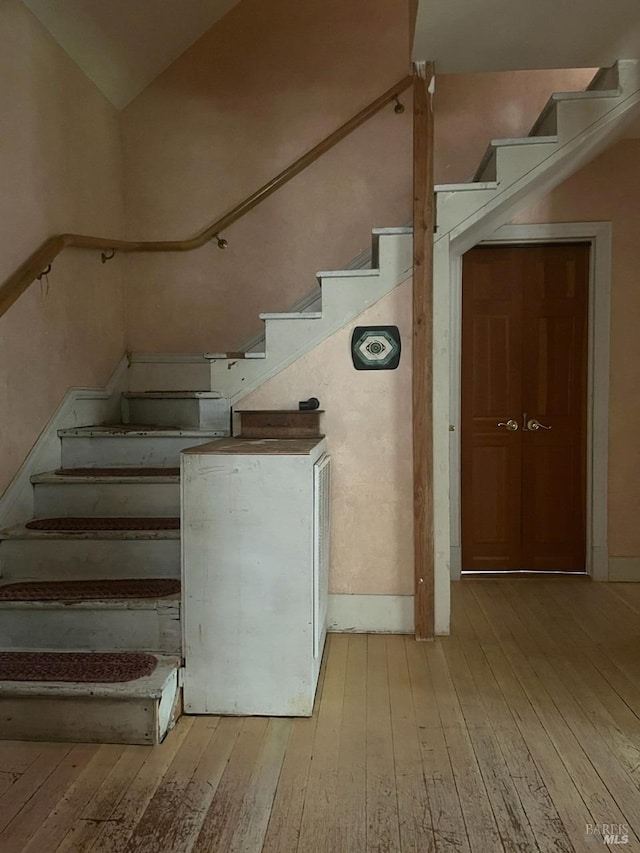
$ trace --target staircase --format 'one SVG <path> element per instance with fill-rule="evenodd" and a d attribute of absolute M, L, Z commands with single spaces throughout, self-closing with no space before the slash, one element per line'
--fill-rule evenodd
<path fill-rule="evenodd" d="M 160 743 L 180 710 L 179 671 L 182 659 L 180 615 L 180 450 L 229 434 L 229 403 L 210 393 L 122 394 L 122 423 L 60 430 L 61 468 L 32 476 L 34 518 L 0 532 L 0 650 L 0 701 L 0 737 L 12 739 L 150 743 Z"/>
<path fill-rule="evenodd" d="M 262 314 L 265 334 L 235 352 L 132 355 L 120 424 L 78 427 L 61 430 L 61 468 L 32 476 L 34 524 L 28 521 L 0 531 L 0 651 L 0 687 L 0 737 L 152 743 L 161 741 L 180 709 L 178 674 L 181 661 L 180 598 L 179 466 L 180 450 L 229 434 L 230 407 L 360 314 L 408 278 L 412 270 L 412 231 L 410 227 L 374 229 L 371 249 L 344 270 L 318 273 L 318 287 L 290 312 Z M 625 61 L 598 73 L 586 92 L 554 93 L 526 138 L 493 140 L 470 182 L 436 186 L 434 375 L 441 377 L 434 404 L 436 598 L 441 610 L 448 585 L 448 300 L 452 271 L 451 261 L 509 219 L 516 210 L 552 189 L 611 143 L 640 105 L 640 76 L 637 62 Z M 58 681 L 37 679 L 41 672 L 68 674 Z M 32 673 L 29 681 L 6 676 L 22 672 Z"/>
<path fill-rule="evenodd" d="M 640 102 L 640 75 L 638 61 L 624 60 L 598 72 L 586 91 L 555 93 L 551 97 L 526 138 L 492 140 L 471 181 L 436 186 L 437 226 L 434 238 L 436 246 L 436 277 L 449 276 L 449 257 L 459 255 L 495 231 L 525 205 L 547 193 L 611 144 L 634 116 Z M 195 354 L 132 354 L 131 389 L 195 388 L 214 391 L 234 404 L 354 318 L 410 276 L 412 267 L 412 227 L 374 228 L 371 251 L 358 256 L 345 270 L 316 273 L 319 286 L 288 312 L 260 314 L 265 332 L 236 351 Z"/>
<path fill-rule="evenodd" d="M 447 240 L 455 254 L 462 254 L 507 221 L 526 204 L 533 203 L 587 163 L 616 140 L 628 122 L 634 118 L 640 99 L 640 78 L 639 63 L 634 60 L 621 60 L 610 68 L 599 70 L 586 91 L 553 93 L 526 138 L 491 140 L 471 182 L 436 186 L 437 208 L 437 230 L 434 241 Z"/>

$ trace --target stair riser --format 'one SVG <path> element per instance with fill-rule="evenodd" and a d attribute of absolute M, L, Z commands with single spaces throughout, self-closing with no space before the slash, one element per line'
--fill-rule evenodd
<path fill-rule="evenodd" d="M 175 361 L 159 362 L 137 362 L 134 357 L 130 365 L 128 378 L 130 391 L 209 391 L 209 365 L 206 360 L 196 363 Z"/>
<path fill-rule="evenodd" d="M 558 103 L 555 103 L 549 107 L 544 117 L 535 127 L 535 133 L 531 133 L 532 136 L 547 136 L 558 135 Z"/>
<path fill-rule="evenodd" d="M 259 360 L 248 359 L 238 360 L 230 363 L 225 361 L 212 361 L 210 369 L 211 373 L 210 380 L 211 390 L 217 391 L 226 396 L 234 394 L 239 388 L 252 386 L 256 380 L 269 370 L 272 363 L 267 354 L 267 358 Z"/>
<path fill-rule="evenodd" d="M 539 165 L 557 149 L 557 143 L 535 143 L 537 144 L 499 146 L 496 151 L 497 163 L 497 170 L 496 175 L 501 184 L 510 184 L 521 176 Z"/>
<path fill-rule="evenodd" d="M 477 211 L 495 196 L 497 190 L 489 189 L 487 190 L 479 190 L 461 191 L 437 194 L 437 225 L 438 233 L 446 233 L 449 229 Z"/>
<path fill-rule="evenodd" d="M 171 709 L 177 693 L 177 675 L 167 687 L 163 699 L 114 699 L 106 697 L 63 697 L 21 696 L 0 698 L 0 738 L 7 740 L 19 740 L 132 744 L 154 745 L 160 742 L 166 733 L 171 717 Z"/>
<path fill-rule="evenodd" d="M 71 539 L 13 539 L 0 542 L 0 569 L 5 580 L 38 579 L 80 580 L 87 579 L 111 579 L 162 577 L 180 578 L 180 539 L 165 540 Z"/>
<path fill-rule="evenodd" d="M 617 98 L 595 98 L 591 100 L 572 100 L 560 102 L 557 106 L 557 129 L 559 140 L 564 141 L 574 137 L 585 128 L 602 118 L 616 106 Z"/>
<path fill-rule="evenodd" d="M 71 483 L 51 484 L 47 483 L 34 485 L 34 497 L 35 513 L 36 517 L 135 516 L 171 516 L 176 517 L 180 515 L 180 490 L 179 483 L 133 483 Z"/>
<path fill-rule="evenodd" d="M 230 422 L 230 406 L 228 400 L 200 398 L 190 399 L 123 399 L 123 422 L 138 424 L 153 424 L 161 426 L 174 426 L 197 429 L 228 431 Z"/>
<path fill-rule="evenodd" d="M 279 361 L 290 356 L 290 354 L 305 346 L 306 341 L 313 340 L 322 334 L 325 323 L 324 319 L 306 320 L 271 319 L 265 321 L 265 346 L 267 354 L 267 360 L 274 359 Z"/>
<path fill-rule="evenodd" d="M 131 466 L 164 467 L 177 467 L 180 463 L 180 451 L 211 441 L 211 436 L 202 438 L 174 436 L 170 437 L 148 436 L 102 436 L 98 437 L 78 436 L 64 436 L 62 440 L 62 467 L 68 468 L 77 467 L 108 467 Z"/>
<path fill-rule="evenodd" d="M 371 277 L 367 279 L 353 280 L 347 284 L 339 279 L 324 279 L 322 286 L 325 301 L 327 306 L 324 315 L 326 333 L 321 332 L 316 338 L 313 345 L 318 344 L 336 330 L 341 328 L 379 300 L 390 291 L 384 279 Z M 412 275 L 412 268 L 410 263 L 407 268 L 402 271 L 398 270 L 394 279 L 397 285 Z M 354 303 L 359 306 L 358 312 L 354 314 Z"/>
<path fill-rule="evenodd" d="M 93 609 L 70 606 L 66 608 L 11 606 L 0 603 L 0 648 L 9 649 L 104 651 L 144 651 L 181 655 L 181 634 L 179 616 L 179 605 L 177 601 L 174 606 L 161 609 Z"/>
<path fill-rule="evenodd" d="M 399 271 L 413 266 L 413 238 L 412 234 L 387 235 L 381 234 L 376 239 L 376 262 L 372 265 L 378 267 L 383 278 L 388 275 L 392 277 Z"/>
<path fill-rule="evenodd" d="M 496 150 L 494 149 L 489 157 L 484 164 L 481 163 L 473 178 L 473 181 L 484 182 L 493 182 L 497 180 L 497 167 Z"/>
<path fill-rule="evenodd" d="M 624 68 L 624 61 L 609 68 L 601 68 L 597 73 L 592 81 L 587 88 L 592 91 L 616 89 L 625 75 Z M 619 65 L 622 72 L 619 71 Z"/>

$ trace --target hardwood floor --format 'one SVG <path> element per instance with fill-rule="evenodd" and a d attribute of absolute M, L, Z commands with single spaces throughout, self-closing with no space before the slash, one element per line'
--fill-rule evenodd
<path fill-rule="evenodd" d="M 183 717 L 163 745 L 156 748 L 0 742 L 0 853 L 71 851 L 138 853 L 295 853 L 425 853 L 592 852 L 605 844 L 593 828 L 609 824 L 609 850 L 640 851 L 640 584 L 597 584 L 574 578 L 524 579 L 467 579 L 453 586 L 452 636 L 424 644 L 402 636 L 331 635 L 315 712 L 309 719 Z"/>

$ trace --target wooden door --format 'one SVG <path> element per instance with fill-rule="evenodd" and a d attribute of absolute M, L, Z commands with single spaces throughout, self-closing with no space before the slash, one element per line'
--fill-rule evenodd
<path fill-rule="evenodd" d="M 462 570 L 499 570 L 584 571 L 586 530 L 586 419 L 588 283 L 589 247 L 583 244 L 520 247 L 478 247 L 465 255 L 463 265 L 461 464 Z"/>

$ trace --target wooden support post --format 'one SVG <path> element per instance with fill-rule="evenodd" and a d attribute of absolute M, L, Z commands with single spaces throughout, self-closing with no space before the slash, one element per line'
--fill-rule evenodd
<path fill-rule="evenodd" d="M 433 508 L 433 438 L 432 407 L 433 375 L 432 371 L 433 315 L 433 249 L 435 214 L 433 163 L 434 137 L 433 94 L 434 62 L 419 62 L 414 64 L 414 129 L 413 133 L 414 179 L 413 227 L 414 231 L 413 284 L 413 439 L 414 497 L 415 635 L 419 641 L 434 637 L 434 549 Z"/>

